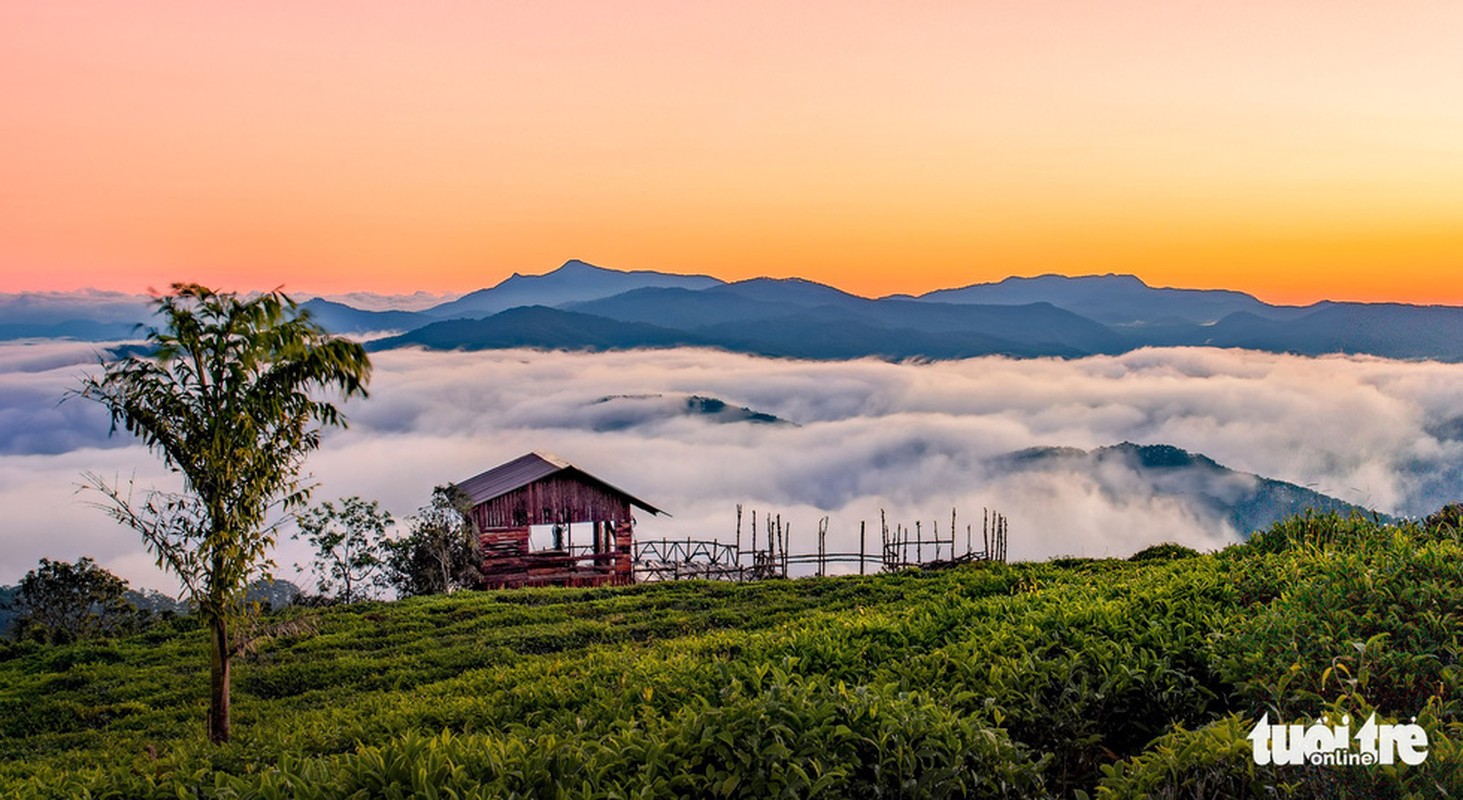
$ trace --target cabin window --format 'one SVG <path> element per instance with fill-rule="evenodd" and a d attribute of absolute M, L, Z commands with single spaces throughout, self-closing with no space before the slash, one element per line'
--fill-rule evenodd
<path fill-rule="evenodd" d="M 568 524 L 564 523 L 529 526 L 529 546 L 531 551 L 556 550 L 568 550 L 572 546 L 574 552 L 580 554 L 592 553 L 593 535 L 593 527 L 590 522 Z"/>

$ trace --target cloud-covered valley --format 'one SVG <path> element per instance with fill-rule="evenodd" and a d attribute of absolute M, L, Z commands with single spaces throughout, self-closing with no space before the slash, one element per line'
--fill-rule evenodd
<path fill-rule="evenodd" d="M 1072 360 L 988 358 L 929 363 L 779 360 L 693 349 L 597 353 L 389 351 L 377 354 L 370 399 L 348 403 L 349 430 L 331 431 L 309 463 L 320 500 L 353 494 L 376 499 L 400 517 L 425 503 L 434 484 L 460 480 L 533 449 L 551 451 L 671 512 L 671 517 L 640 519 L 641 536 L 732 537 L 736 503 L 790 519 L 795 549 L 810 549 L 818 517 L 830 516 L 830 548 L 857 548 L 858 524 L 886 510 L 891 521 L 938 520 L 945 531 L 953 507 L 966 525 L 992 506 L 1011 518 L 1010 557 L 1124 555 L 1161 540 L 1210 549 L 1235 540 L 1241 532 L 1173 492 L 1159 492 L 1127 470 L 1007 470 L 999 457 L 1024 448 L 1053 445 L 1090 449 L 1125 442 L 1169 444 L 1205 455 L 1232 469 L 1287 481 L 1388 513 L 1416 516 L 1463 494 L 1463 365 L 1336 356 L 1315 358 L 1202 348 L 1172 348 Z M 75 491 L 85 469 L 147 484 L 167 479 L 157 460 L 121 436 L 108 438 L 105 414 L 86 400 L 57 401 L 95 361 L 94 344 L 0 344 L 0 501 L 5 511 L 0 583 L 12 583 L 41 557 L 70 560 L 88 554 L 136 584 L 171 590 L 171 582 L 156 573 L 134 533 L 117 527 Z M 686 410 L 689 396 L 715 398 L 796 424 L 761 424 Z M 276 557 L 282 566 L 306 559 L 296 544 L 285 542 Z"/>

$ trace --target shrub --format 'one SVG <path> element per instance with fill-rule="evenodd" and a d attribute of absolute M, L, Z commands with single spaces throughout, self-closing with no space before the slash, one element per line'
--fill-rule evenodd
<path fill-rule="evenodd" d="M 1161 543 L 1144 548 L 1127 559 L 1133 562 L 1158 561 L 1173 560 L 1196 557 L 1200 554 L 1194 549 L 1174 543 Z"/>

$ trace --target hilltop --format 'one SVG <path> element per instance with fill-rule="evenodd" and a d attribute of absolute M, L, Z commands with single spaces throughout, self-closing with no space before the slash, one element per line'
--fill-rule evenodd
<path fill-rule="evenodd" d="M 733 584 L 691 582 L 622 588 L 497 591 L 288 612 L 289 633 L 258 644 L 235 668 L 236 740 L 216 749 L 202 740 L 206 671 L 203 634 L 183 618 L 135 637 L 62 646 L 0 644 L 0 793 L 40 797 L 100 796 L 257 798 L 618 796 L 1039 797 L 1094 790 L 1097 797 L 1261 795 L 1285 783 L 1299 797 L 1376 796 L 1463 790 L 1458 656 L 1463 604 L 1463 544 L 1455 527 L 1384 526 L 1358 518 L 1307 516 L 1286 521 L 1242 544 L 1208 556 L 1160 546 L 1125 560 L 1075 559 L 872 576 Z M 1246 736 L 1257 718 L 1303 721 L 1325 711 L 1417 718 L 1429 734 L 1429 758 L 1421 766 L 1390 769 L 1255 766 Z"/>
<path fill-rule="evenodd" d="M 1088 451 L 1066 447 L 1042 447 L 1025 449 L 996 459 L 1000 469 L 1011 472 L 1062 472 L 1085 476 L 1098 491 L 1111 498 L 1150 496 L 1176 499 L 1211 527 L 1227 526 L 1240 535 L 1265 529 L 1286 518 L 1311 510 L 1349 515 L 1355 514 L 1391 519 L 1368 508 L 1352 504 L 1302 486 L 1228 468 L 1205 455 L 1164 444 L 1141 445 L 1127 442 Z"/>

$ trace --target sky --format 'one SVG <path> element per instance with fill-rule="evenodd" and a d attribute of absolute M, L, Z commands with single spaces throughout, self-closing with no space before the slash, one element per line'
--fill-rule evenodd
<path fill-rule="evenodd" d="M 867 295 L 930 290 L 1017 275 L 1133 272 L 1154 285 L 1242 289 L 1274 303 L 1323 299 L 1463 303 L 1463 4 L 1441 0 L 1383 2 L 1111 0 L 1103 3 L 635 2 L 132 2 L 11 0 L 0 8 L 0 292 L 97 288 L 137 292 L 186 279 L 237 290 L 283 287 L 298 292 L 462 292 L 494 284 L 513 272 L 542 273 L 573 257 L 608 267 L 706 273 L 720 277 L 801 276 Z"/>
<path fill-rule="evenodd" d="M 1239 540 L 1241 533 L 1188 498 L 1162 493 L 1130 471 L 1010 470 L 999 459 L 1024 447 L 1057 446 L 1091 449 L 1121 443 L 1168 444 L 1206 455 L 1233 469 L 1291 482 L 1383 512 L 1421 516 L 1457 499 L 1463 480 L 1463 412 L 1456 403 L 1463 365 L 1341 356 L 1305 357 L 1208 348 L 1170 348 L 1068 360 L 990 357 L 929 363 L 803 361 L 690 349 L 588 353 L 522 351 L 434 352 L 407 349 L 375 353 L 370 398 L 344 404 L 350 428 L 329 430 L 307 463 L 319 501 L 354 495 L 377 501 L 400 520 L 428 502 L 433 485 L 457 482 L 532 450 L 548 450 L 670 513 L 667 517 L 639 514 L 638 537 L 734 540 L 736 507 L 783 515 L 797 552 L 812 552 L 819 518 L 829 517 L 829 552 L 857 551 L 859 522 L 875 525 L 882 510 L 892 524 L 947 527 L 953 508 L 963 529 L 991 507 L 1010 517 L 1010 558 L 1024 560 L 1063 555 L 1124 557 L 1148 545 L 1171 540 L 1207 551 Z M 79 489 L 86 471 L 138 490 L 176 487 L 178 480 L 129 435 L 109 437 L 102 407 L 61 397 L 94 362 L 92 343 L 0 343 L 0 509 L 0 585 L 14 584 L 42 558 L 72 562 L 85 555 L 135 585 L 177 594 L 176 581 L 158 572 L 137 536 L 92 505 L 99 496 Z M 725 423 L 675 412 L 690 394 L 719 398 L 796 424 Z M 307 584 L 292 565 L 310 561 L 307 547 L 286 537 L 272 553 L 282 576 Z"/>

